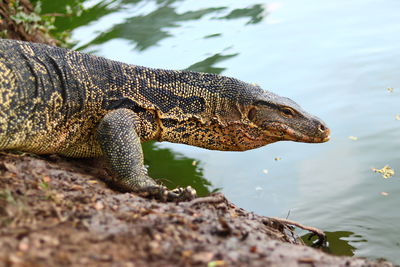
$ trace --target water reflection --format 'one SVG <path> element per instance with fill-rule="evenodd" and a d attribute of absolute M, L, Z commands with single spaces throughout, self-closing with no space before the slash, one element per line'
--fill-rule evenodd
<path fill-rule="evenodd" d="M 221 19 L 228 19 L 249 18 L 249 20 L 246 24 L 254 24 L 258 23 L 262 21 L 266 14 L 265 8 L 264 5 L 258 4 L 253 5 L 253 6 L 246 8 L 232 10 L 228 15 L 221 17 Z"/>
<path fill-rule="evenodd" d="M 129 8 L 138 7 L 139 10 L 141 6 L 154 2 L 156 8 L 146 14 L 138 15 L 126 18 L 123 21 L 103 30 L 89 42 L 76 49 L 81 50 L 86 49 L 94 45 L 99 45 L 114 39 L 121 38 L 130 41 L 135 49 L 141 51 L 145 50 L 152 46 L 156 45 L 162 40 L 171 36 L 170 29 L 179 27 L 181 22 L 193 20 L 198 20 L 209 14 L 216 15 L 211 19 L 223 19 L 230 20 L 247 18 L 246 24 L 255 24 L 261 22 L 267 14 L 265 6 L 261 4 L 257 4 L 247 7 L 230 10 L 225 6 L 219 6 L 187 11 L 182 13 L 177 12 L 178 2 L 182 2 L 182 0 L 156 0 L 152 1 L 136 0 L 118 0 L 100 1 L 88 7 L 83 8 L 83 4 L 88 1 L 82 0 L 60 0 L 58 1 L 42 0 L 42 13 L 47 14 L 56 14 L 56 17 L 54 34 L 75 29 L 92 23 L 107 15 L 124 11 Z M 238 55 L 238 53 L 233 53 L 225 55 L 217 53 L 187 67 L 190 70 L 203 72 L 218 73 L 222 72 L 227 68 L 219 67 L 214 67 L 213 65 L 222 61 Z M 221 37 L 222 33 L 214 33 L 204 37 L 205 39 Z"/>
<path fill-rule="evenodd" d="M 179 27 L 178 22 L 190 20 L 194 20 L 202 18 L 205 15 L 222 9 L 224 8 L 210 8 L 194 11 L 190 11 L 180 14 L 177 13 L 174 7 L 170 6 L 170 0 L 169 3 L 158 8 L 148 14 L 129 18 L 122 23 L 114 25 L 111 29 L 106 30 L 93 40 L 81 48 L 84 48 L 91 45 L 95 45 L 103 43 L 116 38 L 122 38 L 131 41 L 135 48 L 141 51 L 159 43 L 163 39 L 171 36 L 167 29 L 170 28 Z"/>
<path fill-rule="evenodd" d="M 86 1 L 80 0 L 63 0 L 57 1 L 44 0 L 42 8 L 44 13 L 63 15 L 56 17 L 56 22 L 57 32 L 74 29 L 98 20 L 108 14 L 114 13 L 145 4 L 149 5 L 149 3 L 154 2 L 156 8 L 146 14 L 138 15 L 126 18 L 123 22 L 111 26 L 111 28 L 106 28 L 87 44 L 79 48 L 83 49 L 93 45 L 101 44 L 116 38 L 120 38 L 128 40 L 132 43 L 135 49 L 142 51 L 157 44 L 162 40 L 171 36 L 169 29 L 179 27 L 181 22 L 200 19 L 206 15 L 213 13 L 216 19 L 233 19 L 248 18 L 247 24 L 254 24 L 260 22 L 266 14 L 264 5 L 256 4 L 252 6 L 245 8 L 231 10 L 227 15 L 218 15 L 222 11 L 229 11 L 229 7 L 219 6 L 187 11 L 180 13 L 176 10 L 179 5 L 175 4 L 183 0 L 157 0 L 153 1 L 135 0 L 121 0 L 99 1 L 95 4 L 86 8 L 78 8 Z"/>
<path fill-rule="evenodd" d="M 55 29 L 51 32 L 56 35 L 64 31 L 71 31 L 81 26 L 89 25 L 87 24 L 94 22 L 103 17 L 107 15 L 118 11 L 120 7 L 113 5 L 117 0 L 105 1 L 98 1 L 98 3 L 86 8 L 83 7 L 83 3 L 87 1 L 83 0 L 59 0 L 55 1 L 49 0 L 42 0 L 42 14 L 47 14 L 55 16 Z"/>
<path fill-rule="evenodd" d="M 210 193 L 209 188 L 212 184 L 203 177 L 203 171 L 201 167 L 201 163 L 195 160 L 173 152 L 170 149 L 157 147 L 154 142 L 147 142 L 142 145 L 145 157 L 145 164 L 149 166 L 148 170 L 151 177 L 158 179 L 169 188 L 174 188 L 178 186 L 184 187 L 189 185 L 195 188 L 199 196 L 205 196 Z"/>
<path fill-rule="evenodd" d="M 220 74 L 222 72 L 227 68 L 224 67 L 214 67 L 215 64 L 222 61 L 233 57 L 237 55 L 238 54 L 231 54 L 223 55 L 219 53 L 216 54 L 205 59 L 192 65 L 187 68 L 188 70 L 201 72 L 214 73 Z"/>
<path fill-rule="evenodd" d="M 328 246 L 322 250 L 334 255 L 349 256 L 353 256 L 356 248 L 349 244 L 352 242 L 367 242 L 362 236 L 356 235 L 352 232 L 346 231 L 338 231 L 334 232 L 325 232 L 328 242 Z M 301 238 L 307 245 L 312 246 L 314 241 L 315 241 L 316 237 L 309 239 L 311 235 L 307 234 L 302 236 Z"/>

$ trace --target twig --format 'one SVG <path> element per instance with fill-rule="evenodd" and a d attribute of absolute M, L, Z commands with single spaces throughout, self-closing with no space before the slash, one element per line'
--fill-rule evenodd
<path fill-rule="evenodd" d="M 274 217 L 271 217 L 270 219 L 277 222 L 287 225 L 292 225 L 302 229 L 305 230 L 312 232 L 313 234 L 318 236 L 318 240 L 314 245 L 318 247 L 326 246 L 326 237 L 325 233 L 321 230 L 317 228 L 303 225 L 297 222 L 292 220 Z"/>
<path fill-rule="evenodd" d="M 197 204 L 208 203 L 217 204 L 222 202 L 225 201 L 225 197 L 221 194 L 216 194 L 218 195 L 209 196 L 207 197 L 197 198 L 193 200 L 188 203 L 190 207 L 197 205 Z"/>

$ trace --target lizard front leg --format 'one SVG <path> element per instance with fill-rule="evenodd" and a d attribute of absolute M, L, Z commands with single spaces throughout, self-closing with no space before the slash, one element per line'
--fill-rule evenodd
<path fill-rule="evenodd" d="M 129 191 L 136 192 L 143 196 L 154 197 L 163 201 L 190 200 L 196 197 L 196 191 L 191 187 L 168 190 L 165 186 L 159 185 L 148 175 L 143 160 L 143 154 L 139 135 L 141 130 L 140 118 L 131 110 L 123 108 L 108 112 L 100 122 L 97 131 L 97 139 L 101 147 L 106 160 L 116 179 L 117 186 L 124 190 Z"/>

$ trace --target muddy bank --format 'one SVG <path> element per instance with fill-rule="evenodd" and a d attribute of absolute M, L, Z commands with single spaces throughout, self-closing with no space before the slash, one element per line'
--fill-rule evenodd
<path fill-rule="evenodd" d="M 229 266 L 290 266 L 305 265 L 316 266 L 342 265 L 355 266 L 393 266 L 389 263 L 371 261 L 346 257 L 334 257 L 303 245 L 286 226 L 241 209 L 231 203 L 220 194 L 184 203 L 163 203 L 142 198 L 129 193 L 120 193 L 108 188 L 104 182 L 110 179 L 101 167 L 93 160 L 71 160 L 53 156 L 44 158 L 2 153 L 0 157 L 0 263 L 31 266 L 52 265 L 77 265 L 88 264 L 92 266 L 104 265 L 127 266 L 186 266 L 190 265 Z"/>

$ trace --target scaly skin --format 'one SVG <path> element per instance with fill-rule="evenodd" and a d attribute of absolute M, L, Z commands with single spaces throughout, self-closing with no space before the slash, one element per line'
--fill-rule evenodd
<path fill-rule="evenodd" d="M 316 143 L 328 141 L 330 131 L 321 120 L 306 113 L 293 101 L 263 90 L 259 87 L 236 79 L 212 74 L 154 69 L 126 64 L 87 54 L 55 47 L 18 41 L 0 40 L 0 149 L 25 151 L 40 154 L 54 153 L 70 157 L 94 157 L 105 156 L 116 178 L 117 184 L 124 190 L 138 192 L 168 200 L 192 198 L 195 193 L 191 188 L 168 191 L 165 187 L 158 185 L 149 177 L 143 164 L 143 156 L 140 143 L 149 140 L 165 141 L 188 144 L 209 149 L 239 151 L 251 149 L 282 140 Z"/>

